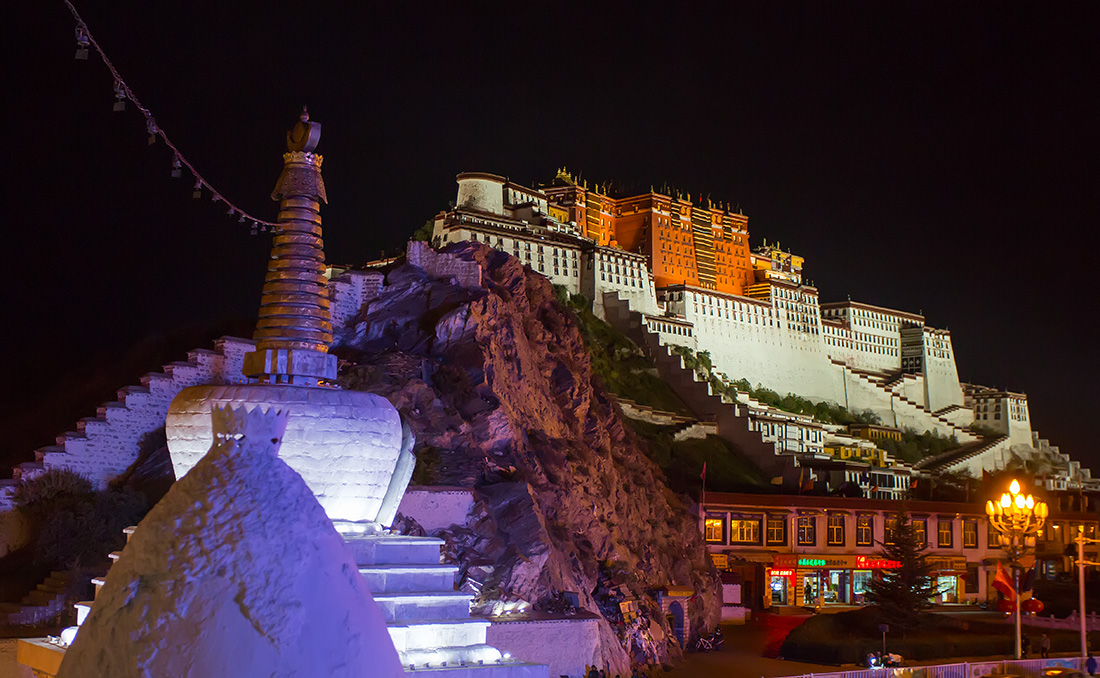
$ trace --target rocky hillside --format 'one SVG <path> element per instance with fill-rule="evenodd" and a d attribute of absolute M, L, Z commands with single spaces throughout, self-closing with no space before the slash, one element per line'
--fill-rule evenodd
<path fill-rule="evenodd" d="M 648 593 L 663 585 L 692 586 L 698 592 L 689 611 L 696 628 L 717 623 L 720 601 L 715 573 L 707 560 L 696 521 L 681 498 L 668 489 L 662 472 L 647 456 L 646 444 L 627 429 L 595 375 L 573 312 L 558 302 L 548 280 L 525 269 L 519 260 L 475 243 L 460 243 L 445 251 L 484 267 L 483 285 L 466 289 L 407 264 L 388 271 L 385 289 L 339 339 L 336 352 L 347 363 L 342 373 L 343 386 L 378 392 L 391 400 L 417 433 L 418 483 L 473 486 L 478 500 L 469 521 L 444 533 L 452 557 L 461 565 L 462 587 L 475 593 L 481 611 L 492 611 L 499 603 L 526 602 L 536 611 L 561 612 L 576 606 L 602 616 L 604 658 L 614 672 L 628 672 L 630 661 L 667 661 L 676 651 L 665 620 Z M 619 602 L 636 599 L 640 616 L 624 621 Z"/>

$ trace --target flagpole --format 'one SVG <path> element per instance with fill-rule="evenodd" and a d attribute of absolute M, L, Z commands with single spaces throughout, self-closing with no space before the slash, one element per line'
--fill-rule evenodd
<path fill-rule="evenodd" d="M 1022 659 L 1022 650 L 1021 635 L 1022 631 L 1021 612 L 1022 605 L 1020 587 L 1020 568 L 1019 563 L 1014 563 L 1014 569 L 1016 584 L 1015 628 L 1016 650 L 1016 659 Z"/>
<path fill-rule="evenodd" d="M 705 491 L 706 469 L 706 460 L 704 460 L 701 476 L 702 480 L 701 503 L 703 507 L 704 517 L 705 519 Z"/>

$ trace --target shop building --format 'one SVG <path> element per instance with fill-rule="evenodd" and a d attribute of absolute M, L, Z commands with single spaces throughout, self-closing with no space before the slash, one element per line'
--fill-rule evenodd
<path fill-rule="evenodd" d="M 881 557 L 882 544 L 889 538 L 900 504 L 896 501 L 838 497 L 740 494 L 707 492 L 702 511 L 704 537 L 709 551 L 717 566 L 740 584 L 740 604 L 753 610 L 777 606 L 859 605 L 865 603 L 870 580 L 898 564 Z M 938 604 L 975 604 L 997 597 L 990 584 L 998 561 L 1005 559 L 995 531 L 990 531 L 983 504 L 911 501 L 906 504 L 912 525 L 927 546 L 927 557 L 934 570 L 940 592 L 934 602 Z M 1050 516 L 1051 533 L 1076 531 L 1076 525 L 1084 525 L 1088 534 L 1094 534 L 1098 520 L 1095 514 L 1063 513 Z"/>

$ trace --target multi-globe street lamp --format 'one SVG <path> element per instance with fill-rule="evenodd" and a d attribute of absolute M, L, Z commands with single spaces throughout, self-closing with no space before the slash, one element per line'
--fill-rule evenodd
<path fill-rule="evenodd" d="M 986 511 L 991 524 L 1002 536 L 1001 547 L 1008 556 L 1014 571 L 1016 595 L 1015 608 L 1015 655 L 1018 660 L 1022 657 L 1021 638 L 1020 561 L 1029 545 L 1034 545 L 1035 538 L 1040 532 L 1049 513 L 1047 503 L 1034 498 L 1031 494 L 1023 495 L 1018 480 L 1012 479 L 1008 493 L 1003 493 L 998 501 L 989 500 L 986 504 Z"/>

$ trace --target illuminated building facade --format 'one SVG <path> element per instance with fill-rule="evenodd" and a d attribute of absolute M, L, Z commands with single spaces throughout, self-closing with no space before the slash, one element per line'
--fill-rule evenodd
<path fill-rule="evenodd" d="M 732 573 L 739 584 L 738 600 L 725 602 L 753 609 L 787 606 L 805 607 L 859 605 L 865 603 L 868 585 L 876 573 L 898 565 L 881 557 L 881 543 L 888 541 L 899 507 L 898 502 L 834 497 L 733 494 L 707 492 L 703 505 L 704 535 L 709 553 L 719 569 Z M 934 602 L 947 605 L 973 604 L 996 599 L 996 590 L 990 584 L 996 571 L 996 560 L 1004 558 L 996 531 L 991 531 L 982 504 L 910 501 L 905 505 L 919 541 L 923 538 L 940 593 Z M 1080 524 L 1088 534 L 1095 534 L 1098 526 L 1095 497 L 1086 497 L 1087 504 L 1052 505 L 1051 525 L 1038 541 L 1038 575 L 1053 580 L 1072 567 L 1064 552 Z"/>

